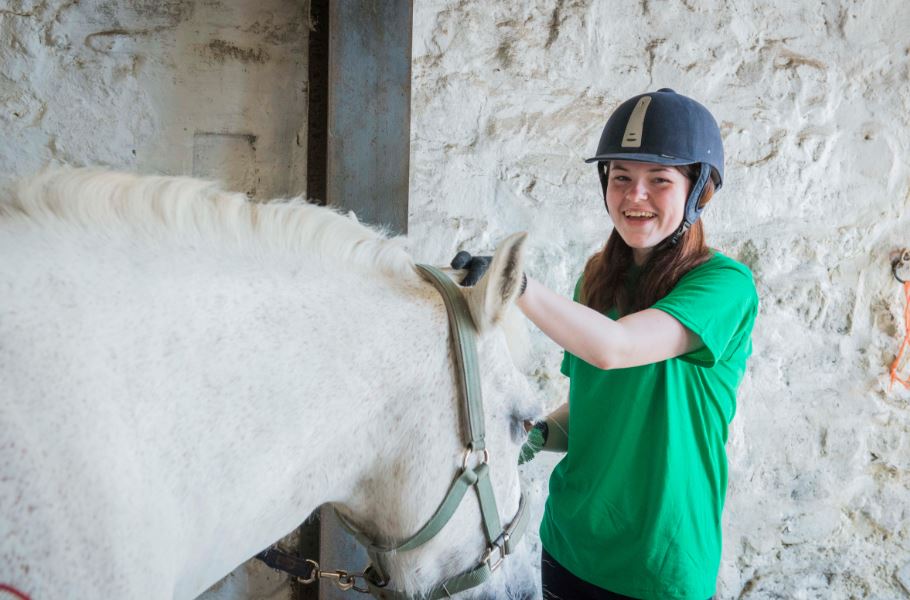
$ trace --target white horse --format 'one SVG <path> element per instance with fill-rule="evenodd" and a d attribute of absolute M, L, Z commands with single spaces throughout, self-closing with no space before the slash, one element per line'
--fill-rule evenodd
<path fill-rule="evenodd" d="M 463 451 L 457 390 L 448 340 L 447 316 L 439 293 L 419 276 L 402 244 L 335 212 L 297 200 L 256 204 L 207 182 L 187 178 L 138 176 L 94 170 L 58 169 L 20 184 L 18 193 L 0 205 L 0 582 L 36 599 L 193 598 L 244 561 L 294 529 L 320 504 L 330 502 L 375 539 L 391 541 L 409 537 L 431 517 L 461 466 Z M 510 311 L 521 274 L 523 233 L 504 241 L 485 280 L 465 293 L 477 327 L 490 469 L 502 523 L 512 521 L 519 503 L 517 459 L 524 436 L 522 420 L 539 418 L 543 408 L 512 361 L 501 323 Z M 477 564 L 486 547 L 476 498 L 468 497 L 439 536 L 421 548 L 390 557 L 391 587 L 416 594 Z M 535 593 L 528 561 L 508 559 L 488 584 L 469 596 L 522 597 Z"/>

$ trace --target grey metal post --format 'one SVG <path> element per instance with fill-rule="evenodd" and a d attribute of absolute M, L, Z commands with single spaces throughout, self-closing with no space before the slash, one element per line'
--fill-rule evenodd
<path fill-rule="evenodd" d="M 412 6 L 411 0 L 336 0 L 329 2 L 329 61 L 326 201 L 329 205 L 354 211 L 360 221 L 384 226 L 394 234 L 407 233 L 407 201 L 408 197 Z M 330 507 L 322 507 L 320 514 L 320 564 L 329 569 L 361 570 L 367 562 L 366 552 L 340 527 Z M 341 592 L 325 580 L 320 587 L 319 600 L 350 600 L 350 593 Z"/>
<path fill-rule="evenodd" d="M 395 233 L 406 233 L 408 192 L 412 6 L 411 0 L 340 0 L 330 3 L 327 177 L 327 204 L 353 210 L 361 221 L 385 226 Z"/>

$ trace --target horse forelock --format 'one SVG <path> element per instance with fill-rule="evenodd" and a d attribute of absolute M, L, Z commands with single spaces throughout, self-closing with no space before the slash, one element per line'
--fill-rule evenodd
<path fill-rule="evenodd" d="M 20 182 L 16 194 L 0 203 L 0 218 L 26 218 L 38 224 L 66 224 L 93 231 L 133 230 L 162 241 L 174 236 L 209 239 L 219 243 L 253 249 L 281 251 L 304 254 L 307 261 L 313 258 L 340 261 L 348 266 L 414 280 L 418 278 L 403 238 L 390 238 L 384 230 L 366 226 L 332 209 L 310 203 L 299 197 L 273 200 L 262 203 L 250 201 L 244 194 L 225 191 L 215 182 L 180 176 L 145 176 L 92 168 L 55 167 Z"/>

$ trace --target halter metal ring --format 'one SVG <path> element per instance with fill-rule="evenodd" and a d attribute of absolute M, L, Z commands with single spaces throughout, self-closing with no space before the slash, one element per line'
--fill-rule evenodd
<path fill-rule="evenodd" d="M 466 448 L 465 453 L 463 459 L 463 464 L 462 468 L 465 469 L 467 468 L 467 463 L 469 458 L 474 451 L 470 448 Z M 487 464 L 489 461 L 489 451 L 485 447 L 482 451 L 483 453 L 483 457 L 479 464 Z M 479 450 L 475 452 L 480 452 Z"/>

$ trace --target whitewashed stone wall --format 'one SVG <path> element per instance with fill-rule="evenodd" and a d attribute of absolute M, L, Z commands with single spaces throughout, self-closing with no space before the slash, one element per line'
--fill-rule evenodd
<path fill-rule="evenodd" d="M 644 91 L 668 86 L 705 102 L 722 124 L 728 156 L 726 184 L 704 217 L 712 244 L 753 268 L 762 302 L 750 370 L 742 388 L 728 448 L 731 467 L 719 598 L 910 598 L 910 393 L 887 389 L 887 371 L 903 329 L 900 287 L 889 275 L 888 253 L 910 243 L 908 165 L 910 139 L 910 4 L 903 0 L 868 2 L 573 1 L 501 2 L 416 0 L 414 14 L 410 231 L 416 256 L 442 264 L 459 248 L 490 249 L 511 231 L 528 230 L 532 234 L 531 273 L 566 294 L 585 260 L 604 240 L 611 225 L 600 204 L 596 174 L 580 161 L 593 151 L 604 120 L 620 100 Z M 304 3 L 286 1 L 0 0 L 0 190 L 52 160 L 217 177 L 259 198 L 303 191 L 307 35 Z M 241 570 L 221 585 L 222 598 L 282 598 L 288 593 L 281 580 Z M 537 335 L 535 376 L 554 407 L 566 395 L 556 347 Z M 524 471 L 539 512 L 553 456 L 544 456 Z"/>
<path fill-rule="evenodd" d="M 415 3 L 413 60 L 410 234 L 420 257 L 444 263 L 459 249 L 488 250 L 513 230 L 531 232 L 530 273 L 567 295 L 587 256 L 604 243 L 611 226 L 600 202 L 596 173 L 581 160 L 593 153 L 606 116 L 622 99 L 666 86 L 705 102 L 721 125 L 728 157 L 726 183 L 704 216 L 710 243 L 753 268 L 761 300 L 749 373 L 742 386 L 728 446 L 731 473 L 724 523 L 724 554 L 718 585 L 718 598 L 910 598 L 910 394 L 899 388 L 889 393 L 887 373 L 903 332 L 901 287 L 890 275 L 889 252 L 910 243 L 910 168 L 910 2 L 674 1 L 611 2 L 596 0 L 484 2 L 429 0 Z M 540 334 L 534 341 L 541 389 L 554 406 L 565 397 L 566 383 L 558 372 L 559 350 Z M 540 510 L 552 457 L 525 471 Z"/>
<path fill-rule="evenodd" d="M 187 174 L 222 179 L 227 185 L 261 199 L 302 191 L 305 181 L 306 56 L 308 35 L 306 3 L 281 0 L 246 2 L 239 0 L 0 0 L 0 191 L 8 190 L 12 181 L 55 160 L 74 165 L 102 165 L 169 174 Z"/>

